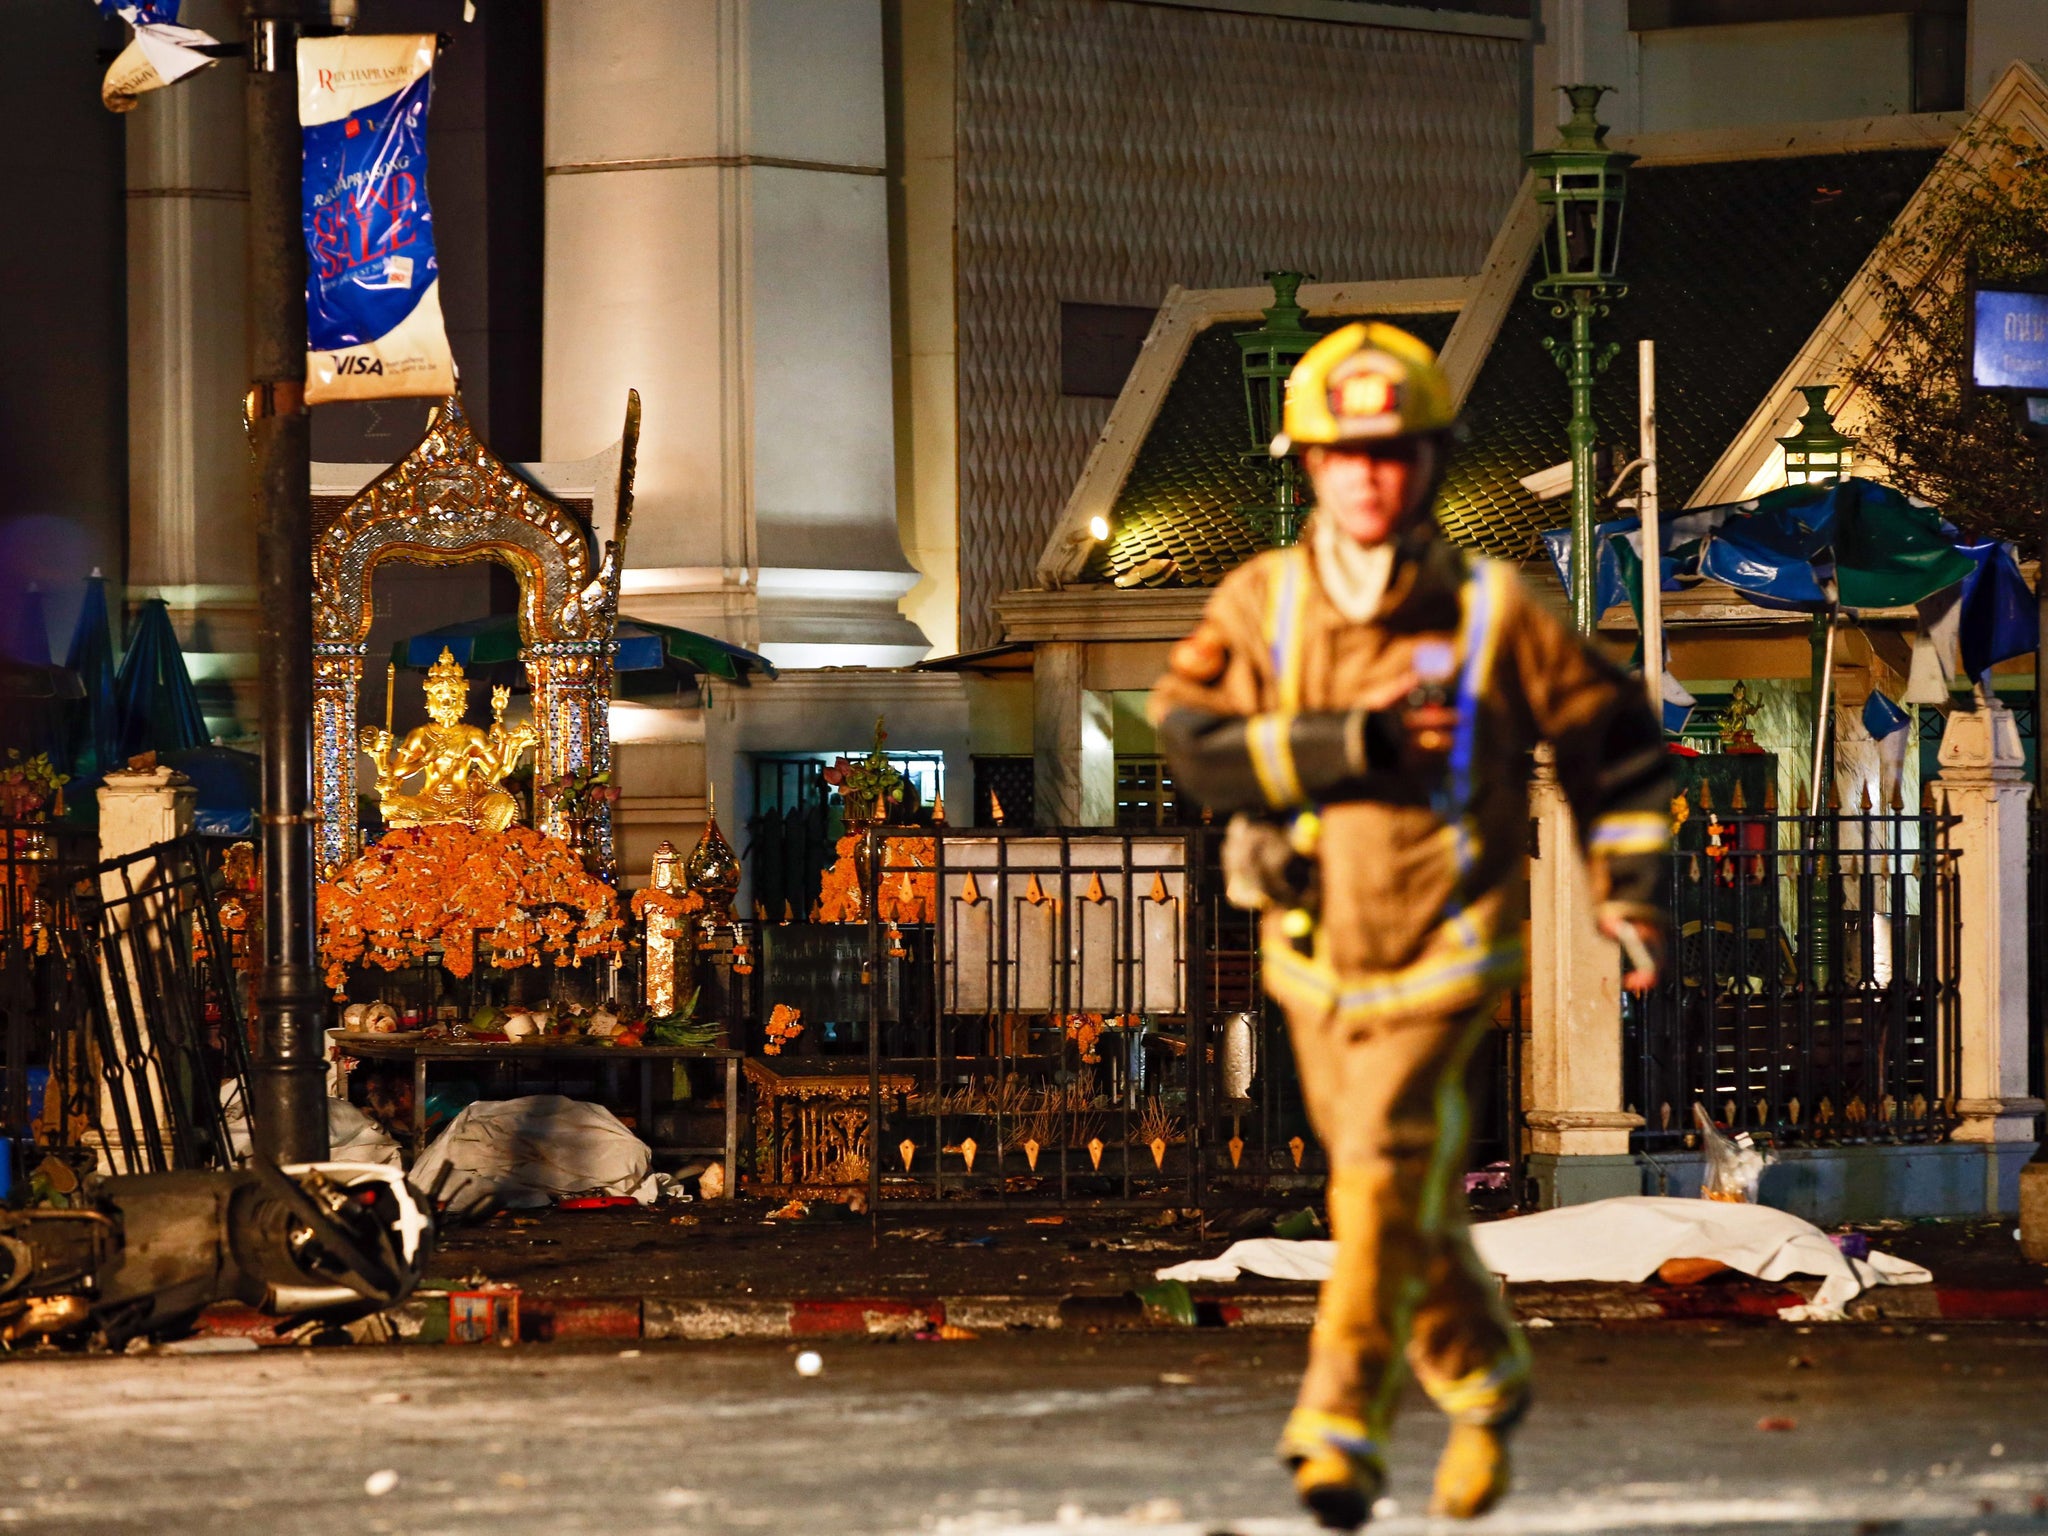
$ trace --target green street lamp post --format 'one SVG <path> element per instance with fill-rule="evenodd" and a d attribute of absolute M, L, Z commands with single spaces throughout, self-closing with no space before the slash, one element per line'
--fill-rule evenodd
<path fill-rule="evenodd" d="M 1798 390 L 1808 403 L 1794 433 L 1776 440 L 1784 451 L 1785 476 L 1788 485 L 1815 484 L 1845 477 L 1852 471 L 1854 441 L 1840 432 L 1825 404 L 1831 385 L 1801 385 Z"/>
<path fill-rule="evenodd" d="M 1783 450 L 1787 485 L 1820 484 L 1848 476 L 1853 466 L 1854 442 L 1838 429 L 1826 403 L 1831 385 L 1800 385 L 1807 407 L 1793 434 L 1776 440 Z M 1834 779 L 1834 741 L 1826 718 L 1832 669 L 1833 642 L 1838 613 L 1832 608 L 1812 618 L 1810 630 L 1810 697 L 1814 702 L 1816 741 L 1813 807 L 1816 814 L 1825 800 L 1821 787 Z"/>
<path fill-rule="evenodd" d="M 1615 280 L 1628 168 L 1636 156 L 1606 147 L 1607 127 L 1596 120 L 1597 101 L 1611 86 L 1563 86 L 1573 109 L 1553 148 L 1526 156 L 1535 177 L 1535 195 L 1547 218 L 1542 244 L 1545 273 L 1533 287 L 1536 298 L 1550 302 L 1553 316 L 1570 320 L 1570 344 L 1546 337 L 1543 344 L 1569 379 L 1573 408 L 1568 429 L 1572 469 L 1572 611 L 1575 628 L 1590 635 L 1596 624 L 1595 585 L 1598 562 L 1592 547 L 1597 498 L 1592 386 L 1620 349 L 1613 341 L 1595 349 L 1591 326 L 1627 288 Z"/>
<path fill-rule="evenodd" d="M 1295 299 L 1300 284 L 1313 279 L 1311 274 L 1275 270 L 1262 275 L 1273 287 L 1274 302 L 1262 312 L 1264 323 L 1256 330 L 1234 334 L 1241 351 L 1251 449 L 1244 457 L 1268 482 L 1268 501 L 1240 509 L 1262 527 L 1274 546 L 1293 545 L 1298 535 L 1306 500 L 1304 475 L 1297 452 L 1274 458 L 1269 448 L 1281 427 L 1287 381 L 1298 359 L 1321 338 L 1305 328 L 1305 312 Z"/>

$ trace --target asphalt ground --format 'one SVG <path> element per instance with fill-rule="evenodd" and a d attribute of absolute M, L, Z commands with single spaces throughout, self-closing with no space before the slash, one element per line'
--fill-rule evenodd
<path fill-rule="evenodd" d="M 8 1430 L 0 1526 L 47 1533 L 437 1533 L 726 1532 L 1055 1536 L 1148 1531 L 1157 1536 L 1273 1536 L 1308 1531 L 1269 1452 L 1305 1349 L 1300 1335 L 1046 1334 L 947 1343 L 827 1341 L 817 1377 L 797 1374 L 794 1346 L 761 1344 L 278 1350 L 240 1354 L 19 1357 L 0 1363 Z M 1519 1441 L 1519 1491 L 1474 1533 L 1752 1532 L 1756 1536 L 1865 1536 L 2048 1530 L 2048 1326 L 1711 1327 L 1607 1325 L 1538 1330 L 1539 1403 Z M 1417 1536 L 1441 1422 L 1412 1404 L 1378 1531 Z"/>

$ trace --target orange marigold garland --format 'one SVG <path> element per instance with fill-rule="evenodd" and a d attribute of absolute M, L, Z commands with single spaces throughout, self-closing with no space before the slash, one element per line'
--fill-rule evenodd
<path fill-rule="evenodd" d="M 678 924 L 682 918 L 704 910 L 705 900 L 698 892 L 686 889 L 674 890 L 647 886 L 636 892 L 631 899 L 630 908 L 634 917 L 645 922 L 650 911 L 661 913 L 672 924 Z"/>
<path fill-rule="evenodd" d="M 915 925 L 934 921 L 936 843 L 929 837 L 887 836 L 877 904 L 880 921 Z M 819 902 L 819 919 L 828 922 L 865 921 L 864 894 L 860 891 L 854 857 L 860 834 L 848 834 L 837 841 L 837 861 L 824 873 Z"/>
<path fill-rule="evenodd" d="M 492 965 L 508 969 L 539 962 L 543 952 L 576 965 L 588 958 L 620 951 L 616 891 L 589 873 L 567 843 L 531 828 L 513 827 L 494 833 L 450 823 L 392 830 L 319 888 L 318 907 L 326 982 L 340 995 L 349 965 L 359 962 L 393 971 L 437 958 L 457 978 L 471 974 L 479 935 L 490 939 Z"/>
<path fill-rule="evenodd" d="M 775 1004 L 765 1029 L 764 1055 L 777 1055 L 804 1032 L 800 1010 L 787 1004 Z"/>

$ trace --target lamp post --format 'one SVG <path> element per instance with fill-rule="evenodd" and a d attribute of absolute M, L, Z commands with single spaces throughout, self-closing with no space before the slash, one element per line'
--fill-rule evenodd
<path fill-rule="evenodd" d="M 1816 484 L 1848 476 L 1852 468 L 1854 442 L 1839 431 L 1825 404 L 1831 385 L 1800 385 L 1799 392 L 1806 398 L 1806 409 L 1794 433 L 1776 440 L 1784 451 L 1785 477 L 1788 485 Z"/>
<path fill-rule="evenodd" d="M 1798 386 L 1807 408 L 1793 433 L 1777 440 L 1783 451 L 1787 485 L 1819 485 L 1848 476 L 1853 464 L 1854 442 L 1838 430 L 1825 402 L 1832 386 L 1823 384 Z M 1808 814 L 1817 815 L 1825 801 L 1824 786 L 1834 778 L 1832 735 L 1828 720 L 1838 608 L 1832 606 L 1812 619 L 1810 692 L 1816 714 L 1812 788 Z"/>
<path fill-rule="evenodd" d="M 1305 312 L 1295 300 L 1299 285 L 1313 275 L 1276 270 L 1262 275 L 1273 287 L 1275 301 L 1262 312 L 1264 322 L 1258 330 L 1236 333 L 1244 376 L 1251 450 L 1244 457 L 1267 479 L 1270 493 L 1266 503 L 1240 509 L 1263 527 L 1274 546 L 1292 545 L 1298 536 L 1304 502 L 1304 476 L 1297 452 L 1274 458 L 1269 449 L 1281 427 L 1287 381 L 1298 359 L 1321 338 L 1304 327 Z"/>
<path fill-rule="evenodd" d="M 1573 408 L 1568 429 L 1572 468 L 1572 609 L 1575 628 L 1589 635 L 1594 628 L 1597 558 L 1592 548 L 1597 496 L 1592 386 L 1619 350 L 1615 342 L 1595 349 L 1590 327 L 1627 288 L 1615 279 L 1626 190 L 1626 169 L 1636 156 L 1606 147 L 1607 127 L 1596 120 L 1597 101 L 1611 86 L 1562 86 L 1573 106 L 1555 147 L 1526 156 L 1535 177 L 1535 194 L 1547 218 L 1542 243 L 1545 272 L 1533 287 L 1536 298 L 1551 303 L 1553 317 L 1570 319 L 1570 343 L 1546 337 L 1543 344 L 1569 379 Z"/>

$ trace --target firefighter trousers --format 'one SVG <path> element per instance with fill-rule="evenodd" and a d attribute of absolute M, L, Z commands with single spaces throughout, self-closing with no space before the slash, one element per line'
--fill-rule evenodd
<path fill-rule="evenodd" d="M 1461 1423 L 1502 1423 L 1520 1412 L 1528 1387 L 1528 1347 L 1508 1313 L 1497 1282 L 1480 1265 L 1471 1245 L 1463 1182 L 1469 1128 L 1464 1071 L 1473 1049 L 1491 1028 L 1491 1003 L 1448 1015 L 1356 1025 L 1330 1011 L 1289 1009 L 1289 1025 L 1308 1114 L 1329 1158 L 1329 1222 L 1337 1247 L 1334 1270 L 1322 1287 L 1299 1407 L 1361 1421 L 1372 1440 L 1383 1443 L 1402 1384 L 1403 1359 L 1439 1408 Z"/>

